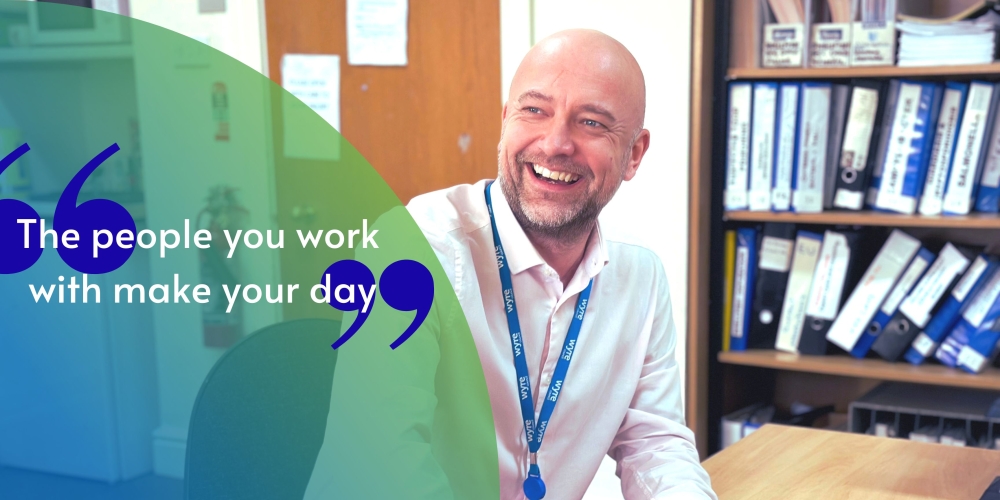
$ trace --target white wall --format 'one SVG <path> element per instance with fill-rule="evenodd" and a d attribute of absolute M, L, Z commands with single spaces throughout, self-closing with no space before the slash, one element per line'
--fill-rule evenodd
<path fill-rule="evenodd" d="M 233 135 L 230 143 L 213 143 L 214 124 L 206 113 L 204 122 L 190 123 L 190 130 L 157 130 L 164 124 L 140 118 L 146 192 L 147 223 L 151 229 L 176 228 L 202 208 L 211 185 L 226 184 L 239 188 L 239 199 L 249 211 L 248 228 L 267 229 L 274 225 L 273 167 L 269 142 L 265 85 L 262 79 L 226 82 L 231 102 L 262 103 L 259 108 L 247 105 L 230 107 Z M 188 425 L 193 404 L 204 378 L 225 349 L 203 346 L 201 312 L 186 310 L 182 315 L 167 307 L 156 307 L 153 312 L 159 396 L 159 425 L 152 435 L 154 473 L 172 477 L 183 477 Z M 198 14 L 198 0 L 131 0 L 131 16 L 201 41 L 229 55 L 260 73 L 265 67 L 262 1 L 258 0 L 228 0 L 226 13 Z M 181 69 L 169 62 L 136 60 L 136 77 L 141 105 L 145 96 L 205 92 L 212 86 L 211 70 L 193 68 Z M 190 283 L 200 274 L 197 256 L 192 253 L 179 254 L 171 260 L 150 259 L 152 282 L 169 283 L 176 272 Z M 243 252 L 241 267 L 244 283 L 278 283 L 278 261 L 272 252 Z M 243 329 L 245 334 L 280 320 L 279 306 L 244 308 Z M 187 144 L 201 143 L 211 156 L 195 166 L 179 157 L 176 147 L 158 138 L 182 136 Z M 178 99 L 178 106 L 197 104 L 190 99 Z M 162 77 L 164 71 L 181 72 Z M 144 43 L 137 35 L 134 44 Z M 163 87 L 165 81 L 170 81 L 171 88 Z"/>
<path fill-rule="evenodd" d="M 691 4 L 686 2 L 647 0 L 501 0 L 501 28 L 503 100 L 519 61 L 530 46 L 530 7 L 534 4 L 534 41 L 557 31 L 570 28 L 587 28 L 600 30 L 622 42 L 636 57 L 645 75 L 647 93 L 646 128 L 651 131 L 651 146 L 634 180 L 625 184 L 603 213 L 603 222 L 645 243 L 661 257 L 668 276 L 679 337 L 676 351 L 683 375 L 685 359 L 688 205 L 688 163 L 691 29 Z"/>
<path fill-rule="evenodd" d="M 669 280 L 678 335 L 676 352 L 683 383 L 686 343 L 688 212 L 688 160 L 691 33 L 691 2 L 655 0 L 501 0 L 501 29 L 503 100 L 518 63 L 533 42 L 559 30 L 574 28 L 597 29 L 615 38 L 625 45 L 637 59 L 644 73 L 647 91 L 646 128 L 651 131 L 651 146 L 635 178 L 624 185 L 602 215 L 602 223 L 646 244 L 660 256 Z M 621 498 L 613 463 L 606 459 L 587 495 L 587 499 Z"/>
<path fill-rule="evenodd" d="M 259 72 L 266 74 L 266 38 L 264 30 L 263 0 L 226 0 L 226 12 L 222 13 L 198 14 L 198 0 L 130 0 L 130 13 L 131 17 L 160 26 L 204 42 L 251 67 Z"/>

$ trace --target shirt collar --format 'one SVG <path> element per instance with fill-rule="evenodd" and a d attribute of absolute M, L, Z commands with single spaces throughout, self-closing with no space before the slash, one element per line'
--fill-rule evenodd
<path fill-rule="evenodd" d="M 583 259 L 578 270 L 578 274 L 582 271 L 585 277 L 588 281 L 597 275 L 609 261 L 609 257 L 606 250 L 605 242 L 599 220 L 595 225 L 594 229 L 589 237 Z"/>
<path fill-rule="evenodd" d="M 527 236 L 514 216 L 506 198 L 499 186 L 499 182 L 495 182 L 489 187 L 493 206 L 493 211 L 499 235 L 504 247 L 506 258 L 512 274 L 517 274 L 528 269 L 546 264 Z M 588 280 L 596 276 L 609 260 L 599 221 L 588 238 L 583 258 L 577 271 L 577 275 L 582 271 Z"/>

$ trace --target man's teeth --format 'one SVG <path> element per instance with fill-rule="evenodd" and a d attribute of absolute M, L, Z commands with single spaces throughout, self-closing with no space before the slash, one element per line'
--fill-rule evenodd
<path fill-rule="evenodd" d="M 543 177 L 554 180 L 570 183 L 574 182 L 579 179 L 578 175 L 565 172 L 555 172 L 548 170 L 548 169 L 537 164 L 533 164 L 533 168 L 535 173 Z"/>

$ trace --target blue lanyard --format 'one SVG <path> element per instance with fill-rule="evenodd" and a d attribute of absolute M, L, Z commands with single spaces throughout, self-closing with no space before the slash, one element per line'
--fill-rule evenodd
<path fill-rule="evenodd" d="M 488 182 L 485 191 L 486 203 L 490 217 L 507 319 L 520 398 L 520 404 L 531 461 L 529 477 L 537 478 L 541 488 L 540 496 L 528 493 L 528 481 L 524 482 L 527 496 L 531 499 L 544 497 L 544 484 L 540 479 L 540 474 L 536 461 L 536 456 L 560 393 L 564 386 L 564 382 L 575 348 L 593 285 L 593 278 L 579 295 L 574 314 L 546 396 L 536 422 L 529 375 L 514 295 L 511 275 L 494 216 L 490 192 L 492 182 Z"/>

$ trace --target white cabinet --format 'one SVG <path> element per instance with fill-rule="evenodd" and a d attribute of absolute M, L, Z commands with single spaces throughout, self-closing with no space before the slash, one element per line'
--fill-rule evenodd
<path fill-rule="evenodd" d="M 35 304 L 28 284 L 39 286 L 57 283 L 58 276 L 64 276 L 66 284 L 73 275 L 79 283 L 81 276 L 64 264 L 54 250 L 46 250 L 40 260 L 30 270 L 14 275 L 0 275 L 0 451 L 0 465 L 113 482 L 148 473 L 152 468 L 151 435 L 157 421 L 154 343 L 149 304 L 114 304 L 113 283 L 148 283 L 148 256 L 140 250 L 120 269 L 108 274 L 88 277 L 88 281 L 102 288 L 101 304 L 95 304 L 92 293 L 87 304 L 69 302 L 69 291 L 64 289 L 66 303 Z"/>

